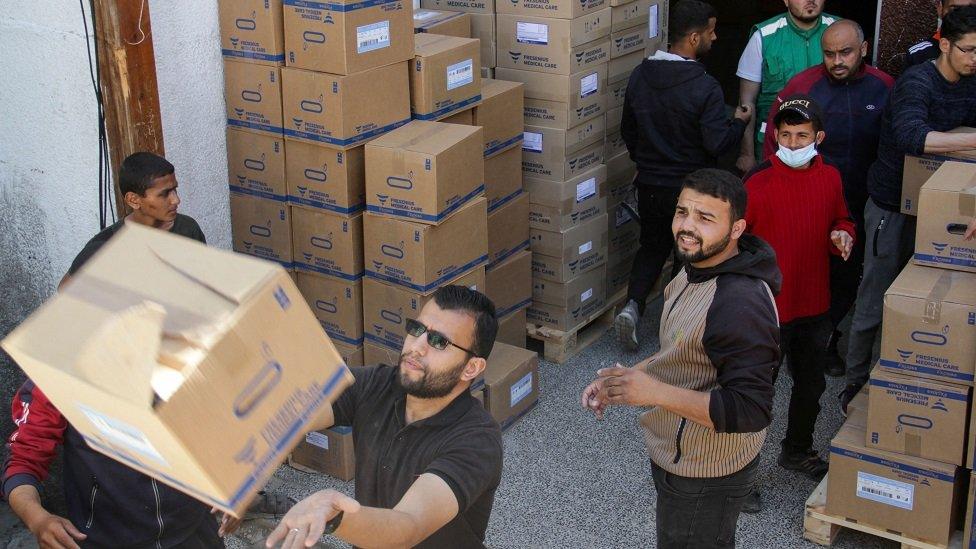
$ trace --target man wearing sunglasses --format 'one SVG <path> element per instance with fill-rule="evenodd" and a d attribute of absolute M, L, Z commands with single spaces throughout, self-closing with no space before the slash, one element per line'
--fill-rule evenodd
<path fill-rule="evenodd" d="M 357 546 L 481 548 L 502 470 L 502 443 L 500 427 L 469 393 L 470 386 L 483 372 L 497 332 L 494 304 L 482 294 L 461 286 L 448 286 L 438 289 L 416 318 L 406 321 L 406 334 L 398 365 L 351 369 L 357 381 L 338 398 L 318 428 L 334 424 L 352 425 L 356 456 L 355 499 L 333 490 L 320 491 L 297 503 L 267 539 L 267 547 L 295 548 L 312 546 L 326 532 Z"/>

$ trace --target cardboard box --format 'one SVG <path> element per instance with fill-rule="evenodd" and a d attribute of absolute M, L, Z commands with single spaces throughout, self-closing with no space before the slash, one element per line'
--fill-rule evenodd
<path fill-rule="evenodd" d="M 964 527 L 963 537 L 961 541 L 961 547 L 973 548 L 976 544 L 976 523 L 974 511 L 976 508 L 976 472 L 970 471 L 969 479 L 969 487 L 967 501 L 967 509 Z"/>
<path fill-rule="evenodd" d="M 563 158 L 591 145 L 598 143 L 602 145 L 605 139 L 605 119 L 601 116 L 577 126 L 566 130 L 541 126 L 526 125 L 523 134 L 523 151 L 530 153 L 529 157 L 534 161 L 537 154 L 547 155 L 559 159 Z"/>
<path fill-rule="evenodd" d="M 485 404 L 487 409 L 503 429 L 510 425 L 537 404 L 539 398 L 538 355 L 534 352 L 496 341 L 488 360 L 485 372 Z"/>
<path fill-rule="evenodd" d="M 605 149 L 604 153 L 606 158 L 611 158 L 622 153 L 626 154 L 628 152 L 626 144 L 619 131 L 612 133 L 608 133 L 605 142 Z"/>
<path fill-rule="evenodd" d="M 356 347 L 350 347 L 337 342 L 333 342 L 344 362 L 349 367 L 362 367 L 364 364 L 364 352 L 362 346 Z"/>
<path fill-rule="evenodd" d="M 870 447 L 957 465 L 964 465 L 967 421 L 971 395 L 970 387 L 935 381 L 886 372 L 879 367 L 872 371 L 870 380 L 871 396 L 868 402 L 867 438 L 866 444 Z"/>
<path fill-rule="evenodd" d="M 482 73 L 482 78 L 493 78 L 493 75 L 485 75 L 484 69 L 493 69 L 496 65 L 496 50 L 497 46 L 496 31 L 496 14 L 489 14 L 471 13 L 471 37 L 476 38 L 480 40 Z"/>
<path fill-rule="evenodd" d="M 630 177 L 632 182 L 636 171 L 636 164 L 631 160 L 628 151 L 623 151 L 617 155 L 606 160 L 608 176 L 608 179 L 615 180 L 617 177 L 624 176 Z"/>
<path fill-rule="evenodd" d="M 400 349 L 394 350 L 381 345 L 374 344 L 367 340 L 364 346 L 364 359 L 367 366 L 382 364 L 394 366 L 398 365 L 399 361 Z"/>
<path fill-rule="evenodd" d="M 619 5 L 611 8 L 611 32 L 616 33 L 616 32 L 646 24 L 649 24 L 650 14 L 650 6 L 654 0 L 636 0 L 634 1 Z"/>
<path fill-rule="evenodd" d="M 422 9 L 413 11 L 414 33 L 427 33 L 467 38 L 471 38 L 471 18 L 468 14 L 459 12 Z"/>
<path fill-rule="evenodd" d="M 245 0 L 241 1 L 221 0 L 217 2 L 222 54 L 225 58 L 238 58 L 261 64 L 280 65 L 285 61 L 282 17 L 283 15 L 282 0 Z"/>
<path fill-rule="evenodd" d="M 526 249 L 522 249 L 501 262 L 494 265 L 491 270 L 486 272 L 486 295 L 495 304 L 497 317 L 501 318 L 526 307 L 531 304 L 532 298 L 531 253 Z"/>
<path fill-rule="evenodd" d="M 227 126 L 279 136 L 283 133 L 283 123 L 281 71 L 278 67 L 224 59 L 224 82 Z"/>
<path fill-rule="evenodd" d="M 347 76 L 336 75 L 289 68 L 282 69 L 284 114 L 287 125 L 285 135 L 291 139 L 343 149 L 350 149 L 407 123 L 410 119 L 408 77 L 405 63 L 398 63 Z"/>
<path fill-rule="evenodd" d="M 527 338 L 526 333 L 526 308 L 521 308 L 504 317 L 498 318 L 498 331 L 496 337 L 496 343 L 503 343 L 521 348 L 525 348 Z"/>
<path fill-rule="evenodd" d="M 637 171 L 633 171 L 629 173 L 618 174 L 612 177 L 608 177 L 606 194 L 608 199 L 608 207 L 611 207 L 625 200 L 635 200 L 634 195 L 634 190 L 633 180 Z"/>
<path fill-rule="evenodd" d="M 619 134 L 622 122 L 623 110 L 623 106 L 619 106 L 607 110 L 606 123 L 608 138 L 610 134 Z"/>
<path fill-rule="evenodd" d="M 624 82 L 628 81 L 634 69 L 641 65 L 645 57 L 643 51 L 637 51 L 611 60 L 608 64 L 608 72 L 607 81 L 611 83 L 616 82 Z"/>
<path fill-rule="evenodd" d="M 633 217 L 629 212 L 618 203 L 608 209 L 608 255 L 612 257 L 630 255 L 638 250 L 640 246 L 640 235 L 641 229 L 639 221 Z"/>
<path fill-rule="evenodd" d="M 545 17 L 520 15 L 498 15 L 497 20 L 497 35 L 499 55 L 496 60 L 499 67 L 568 75 L 585 70 L 598 64 L 608 62 L 610 58 L 609 30 L 610 26 L 610 9 L 606 8 L 572 19 L 553 19 Z"/>
<path fill-rule="evenodd" d="M 441 224 L 459 209 L 484 193 L 483 130 L 479 127 L 416 120 L 366 144 L 366 181 L 367 211 L 373 214 L 431 224 Z"/>
<path fill-rule="evenodd" d="M 440 120 L 440 122 L 452 124 L 457 124 L 471 126 L 473 125 L 473 107 L 456 113 Z"/>
<path fill-rule="evenodd" d="M 525 178 L 525 189 L 529 194 L 531 205 L 529 209 L 529 224 L 533 228 L 551 231 L 563 231 L 586 221 L 596 216 L 607 212 L 606 198 L 603 186 L 606 180 L 606 167 L 601 164 L 565 182 L 557 182 Z"/>
<path fill-rule="evenodd" d="M 487 14 L 495 14 L 495 0 L 421 0 L 421 7 L 430 9 L 455 11 L 468 13 Z"/>
<path fill-rule="evenodd" d="M 529 249 L 529 226 L 530 198 L 528 193 L 522 192 L 513 199 L 488 214 L 488 269 L 505 260 L 521 250 Z"/>
<path fill-rule="evenodd" d="M 487 201 L 481 197 L 462 208 L 440 225 L 432 226 L 368 214 L 364 219 L 366 276 L 423 293 L 429 292 L 439 286 L 487 263 Z"/>
<path fill-rule="evenodd" d="M 297 469 L 308 472 L 321 473 L 346 481 L 352 480 L 355 476 L 355 449 L 351 426 L 336 426 L 325 430 L 309 432 L 293 451 L 289 459 L 289 465 Z"/>
<path fill-rule="evenodd" d="M 976 217 L 976 163 L 946 162 L 923 186 L 920 195 L 914 262 L 918 264 L 976 273 L 976 241 L 964 239 L 964 235 L 969 223 Z"/>
<path fill-rule="evenodd" d="M 628 288 L 630 276 L 636 252 L 636 249 L 633 253 L 616 257 L 612 255 L 608 255 L 607 280 L 607 295 L 610 300 L 619 293 L 624 291 Z"/>
<path fill-rule="evenodd" d="M 484 128 L 484 156 L 488 158 L 505 150 L 514 147 L 521 142 L 524 128 L 523 116 L 524 106 L 524 84 L 491 79 L 482 80 L 482 102 L 473 109 L 472 124 Z"/>
<path fill-rule="evenodd" d="M 616 31 L 611 34 L 611 45 L 610 58 L 615 59 L 631 53 L 638 52 L 644 53 L 647 44 L 648 28 L 646 24 L 637 26 Z"/>
<path fill-rule="evenodd" d="M 353 347 L 359 347 L 364 343 L 363 326 L 363 288 L 361 280 L 351 281 L 301 272 L 297 272 L 298 287 L 318 320 L 330 338 L 337 342 Z"/>
<path fill-rule="evenodd" d="M 608 82 L 606 87 L 607 91 L 607 109 L 622 108 L 626 97 L 626 90 L 630 80 L 626 78 L 620 80 L 618 76 L 618 80 L 614 82 Z"/>
<path fill-rule="evenodd" d="M 905 268 L 885 293 L 880 354 L 880 364 L 883 368 L 919 377 L 973 385 L 976 362 L 976 275 L 909 264 Z"/>
<path fill-rule="evenodd" d="M 226 133 L 228 176 L 230 191 L 275 200 L 285 200 L 287 195 L 287 187 L 285 183 L 285 157 L 284 142 L 281 136 L 255 133 L 228 127 Z"/>
<path fill-rule="evenodd" d="M 423 307 L 431 298 L 436 288 L 425 294 L 418 293 L 399 286 L 389 285 L 379 281 L 367 278 L 363 283 L 364 294 L 362 311 L 366 342 L 393 350 L 399 353 L 402 348 L 405 335 L 404 321 L 408 318 L 416 318 Z M 486 276 L 483 268 L 477 268 L 451 281 L 446 284 L 461 285 L 475 290 L 484 292 L 486 288 Z"/>
<path fill-rule="evenodd" d="M 604 92 L 606 88 L 606 65 L 600 65 L 591 70 L 584 71 L 568 76 L 500 68 L 496 69 L 496 78 L 525 83 L 525 99 L 524 118 L 526 124 L 556 128 L 568 129 L 600 116 L 605 112 L 607 99 Z"/>
<path fill-rule="evenodd" d="M 543 17 L 555 19 L 575 19 L 596 11 L 602 10 L 606 5 L 606 0 L 512 0 L 496 2 L 497 14 L 506 14 Z"/>
<path fill-rule="evenodd" d="M 8 335 L 1 345 L 93 449 L 209 505 L 241 517 L 253 496 L 268 480 L 307 428 L 353 379 L 286 272 L 277 265 L 224 251 L 163 231 L 128 223 L 55 295 Z"/>
<path fill-rule="evenodd" d="M 645 45 L 645 52 L 648 56 L 652 55 L 658 50 L 667 50 L 668 42 L 669 14 L 669 0 L 652 0 L 649 6 L 648 13 L 648 30 L 647 39 Z"/>
<path fill-rule="evenodd" d="M 421 120 L 437 120 L 477 104 L 481 99 L 480 44 L 476 39 L 418 33 L 414 38 L 415 44 L 415 55 L 410 67 L 410 92 L 412 117 Z"/>
<path fill-rule="evenodd" d="M 843 516 L 874 527 L 896 531 L 907 537 L 932 543 L 947 545 L 955 526 L 957 498 L 962 496 L 958 487 L 959 467 L 926 459 L 865 447 L 865 428 L 849 418 L 831 442 L 826 510 L 828 514 Z M 863 414 L 862 410 L 855 410 L 855 416 Z"/>
<path fill-rule="evenodd" d="M 565 283 L 558 283 L 537 278 L 533 278 L 533 302 L 527 310 L 527 322 L 563 331 L 569 331 L 587 322 L 590 317 L 602 311 L 606 303 L 606 266 L 602 265 Z"/>
<path fill-rule="evenodd" d="M 605 263 L 607 256 L 607 220 L 604 214 L 585 223 L 562 232 L 552 232 L 535 229 L 530 229 L 530 248 L 533 252 L 532 269 L 534 277 L 555 282 L 566 282 Z"/>
<path fill-rule="evenodd" d="M 291 229 L 291 208 L 285 201 L 269 200 L 231 192 L 229 197 L 232 231 L 232 246 L 234 251 L 277 262 L 287 269 L 293 267 L 293 251 Z"/>
<path fill-rule="evenodd" d="M 527 126 L 522 146 L 523 156 L 522 165 L 523 173 L 529 177 L 553 181 L 564 181 L 576 177 L 591 168 L 602 164 L 604 160 L 604 149 L 602 125 L 602 119 L 597 118 L 571 130 L 562 130 Z M 577 151 L 567 152 L 567 144 L 576 140 L 582 134 L 592 134 L 585 141 L 597 141 L 581 149 L 576 144 L 568 147 Z"/>
<path fill-rule="evenodd" d="M 292 232 L 294 265 L 297 270 L 332 276 L 349 282 L 360 280 L 364 274 L 363 251 L 363 213 L 352 217 L 345 217 L 325 212 L 302 208 L 292 208 Z"/>
<path fill-rule="evenodd" d="M 353 0 L 340 0 L 330 3 L 318 3 L 301 0 L 284 0 L 284 31 L 287 66 L 339 75 L 348 75 L 409 60 L 413 55 L 413 31 L 412 4 L 400 0 L 368 2 Z"/>
<path fill-rule="evenodd" d="M 520 147 L 509 149 L 484 160 L 485 172 L 485 191 L 488 202 L 488 212 L 492 212 L 518 197 L 523 190 L 522 159 L 522 152 Z"/>
<path fill-rule="evenodd" d="M 365 210 L 365 150 L 363 145 L 345 150 L 329 148 L 317 144 L 301 142 L 286 138 L 285 173 L 287 184 L 289 201 L 294 205 L 324 210 L 345 215 L 353 215 Z"/>
<path fill-rule="evenodd" d="M 495 69 L 483 66 L 481 70 L 482 79 L 495 79 Z"/>
<path fill-rule="evenodd" d="M 952 153 L 944 153 L 937 155 L 905 155 L 901 200 L 901 213 L 911 215 L 918 215 L 918 201 L 921 188 L 930 178 L 946 161 L 976 163 L 976 151 L 960 151 Z M 948 133 L 969 133 L 976 132 L 976 128 L 959 127 Z"/>

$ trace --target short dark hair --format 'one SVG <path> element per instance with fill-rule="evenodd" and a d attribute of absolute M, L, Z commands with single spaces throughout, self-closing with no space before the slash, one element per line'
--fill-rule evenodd
<path fill-rule="evenodd" d="M 475 336 L 471 349 L 476 357 L 487 358 L 492 350 L 498 329 L 498 324 L 495 307 L 492 301 L 480 292 L 458 285 L 448 285 L 437 289 L 433 295 L 434 302 L 443 310 L 459 311 L 472 315 L 475 320 Z"/>
<path fill-rule="evenodd" d="M 954 43 L 960 40 L 967 34 L 976 33 L 976 5 L 960 6 L 944 16 L 941 27 L 941 37 L 945 38 Z"/>
<path fill-rule="evenodd" d="M 733 222 L 744 218 L 747 205 L 747 194 L 744 186 L 740 179 L 727 171 L 713 168 L 705 168 L 693 172 L 685 177 L 681 189 L 689 189 L 699 193 L 714 197 L 729 203 L 731 210 Z"/>
<path fill-rule="evenodd" d="M 812 123 L 815 132 L 823 131 L 822 124 L 818 117 L 814 116 L 813 118 L 809 119 L 796 112 L 790 111 L 785 111 L 778 114 L 774 119 L 776 129 L 779 129 L 783 124 L 791 126 L 803 125 L 809 122 Z"/>
<path fill-rule="evenodd" d="M 717 18 L 717 13 L 714 7 L 707 3 L 700 0 L 682 0 L 670 8 L 669 17 L 669 41 L 674 44 L 693 32 L 700 31 L 708 27 L 710 18 Z"/>
<path fill-rule="evenodd" d="M 129 192 L 133 192 L 144 197 L 146 190 L 152 186 L 155 179 L 167 176 L 175 173 L 175 167 L 163 157 L 150 152 L 138 152 L 130 155 L 122 162 L 119 175 L 119 187 L 123 196 Z"/>

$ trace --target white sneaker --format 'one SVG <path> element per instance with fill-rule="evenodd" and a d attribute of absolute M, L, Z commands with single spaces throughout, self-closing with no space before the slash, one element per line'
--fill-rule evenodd
<path fill-rule="evenodd" d="M 635 351 L 638 349 L 637 328 L 640 317 L 638 305 L 635 300 L 629 300 L 625 306 L 616 317 L 614 324 L 617 335 L 618 341 L 631 351 Z"/>

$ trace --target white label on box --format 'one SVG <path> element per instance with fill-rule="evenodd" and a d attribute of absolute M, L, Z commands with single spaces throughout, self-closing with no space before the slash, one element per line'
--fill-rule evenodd
<path fill-rule="evenodd" d="M 913 510 L 914 485 L 858 471 L 857 475 L 856 496 L 907 510 Z"/>
<path fill-rule="evenodd" d="M 518 21 L 516 24 L 516 34 L 517 42 L 527 44 L 548 45 L 548 25 L 539 23 L 534 23 Z"/>
<path fill-rule="evenodd" d="M 359 54 L 387 47 L 391 45 L 390 32 L 390 25 L 389 21 L 382 21 L 373 24 L 357 27 L 357 53 Z"/>
<path fill-rule="evenodd" d="M 590 298 L 591 298 L 594 292 L 595 291 L 591 288 L 582 293 L 580 297 L 580 299 L 581 303 L 586 301 Z"/>
<path fill-rule="evenodd" d="M 589 252 L 593 247 L 592 241 L 589 241 L 579 246 L 578 251 L 579 254 L 583 254 Z"/>
<path fill-rule="evenodd" d="M 416 21 L 423 21 L 437 16 L 438 15 L 435 11 L 421 9 L 414 12 L 413 19 Z"/>
<path fill-rule="evenodd" d="M 522 400 L 532 392 L 532 371 L 527 374 L 513 385 L 512 386 L 510 392 L 510 407 L 514 407 Z"/>
<path fill-rule="evenodd" d="M 522 150 L 539 153 L 543 152 L 543 136 L 541 133 L 527 132 L 523 132 L 523 143 Z"/>
<path fill-rule="evenodd" d="M 446 71 L 447 79 L 447 89 L 449 91 L 473 82 L 473 59 L 467 59 L 465 60 L 448 66 Z"/>
<path fill-rule="evenodd" d="M 578 184 L 576 188 L 576 202 L 580 203 L 596 194 L 596 177 L 585 180 L 584 182 Z"/>
<path fill-rule="evenodd" d="M 598 73 L 593 73 L 586 76 L 581 79 L 581 88 L 580 97 L 584 98 L 597 92 L 598 90 Z"/>
<path fill-rule="evenodd" d="M 649 32 L 648 37 L 651 39 L 657 38 L 659 34 L 659 5 L 652 5 L 649 10 Z"/>
<path fill-rule="evenodd" d="M 328 436 L 322 433 L 318 432 L 310 432 L 306 434 L 306 442 L 317 447 L 327 450 L 329 449 L 329 441 Z"/>
<path fill-rule="evenodd" d="M 112 443 L 134 452 L 142 456 L 150 458 L 168 468 L 169 464 L 155 448 L 143 432 L 134 426 L 94 410 L 78 402 L 77 407 L 86 415 L 89 420 L 100 432 L 106 438 Z"/>

